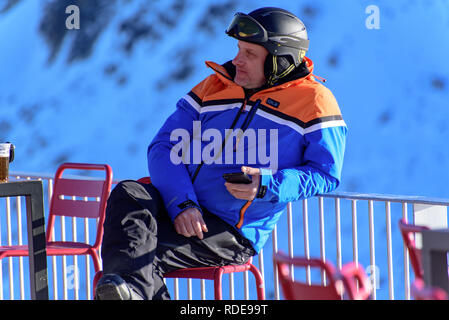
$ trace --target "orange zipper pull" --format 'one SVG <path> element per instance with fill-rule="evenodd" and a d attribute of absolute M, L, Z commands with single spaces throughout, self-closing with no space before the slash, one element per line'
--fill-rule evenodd
<path fill-rule="evenodd" d="M 242 227 L 245 213 L 246 213 L 246 211 L 252 203 L 252 200 L 248 200 L 243 206 L 240 210 L 240 215 L 238 223 L 234 226 L 239 229 Z"/>

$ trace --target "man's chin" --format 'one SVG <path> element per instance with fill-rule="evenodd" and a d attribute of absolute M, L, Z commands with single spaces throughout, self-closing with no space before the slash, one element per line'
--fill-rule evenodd
<path fill-rule="evenodd" d="M 242 79 L 242 78 L 237 76 L 234 78 L 234 82 L 238 85 L 242 87 L 244 87 L 247 83 L 246 79 Z"/>

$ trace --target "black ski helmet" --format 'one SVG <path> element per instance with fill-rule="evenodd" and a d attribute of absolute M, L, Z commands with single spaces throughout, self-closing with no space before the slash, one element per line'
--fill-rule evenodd
<path fill-rule="evenodd" d="M 309 46 L 309 42 L 305 26 L 302 21 L 289 11 L 283 9 L 272 7 L 265 7 L 252 11 L 248 15 L 239 12 L 235 14 L 233 19 L 226 30 L 226 34 L 239 40 L 253 43 L 261 45 L 269 52 L 265 64 L 265 74 L 269 84 L 273 84 L 279 79 L 285 76 L 301 63 Z"/>

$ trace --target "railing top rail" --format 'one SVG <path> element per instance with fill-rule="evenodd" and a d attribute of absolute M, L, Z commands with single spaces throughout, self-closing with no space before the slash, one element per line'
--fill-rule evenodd
<path fill-rule="evenodd" d="M 353 200 L 364 200 L 383 201 L 416 204 L 427 204 L 436 205 L 449 206 L 449 199 L 435 198 L 420 196 L 394 195 L 370 193 L 347 192 L 341 191 L 343 192 L 332 192 L 330 193 L 317 195 L 318 197 L 333 198 L 337 198 Z M 16 171 L 12 171 L 8 174 L 12 177 L 24 177 L 48 179 L 53 179 L 55 174 L 48 174 Z M 75 178 L 91 179 L 93 180 L 98 179 L 94 177 L 90 177 L 79 175 L 66 175 L 66 177 Z M 115 185 L 118 181 L 114 180 Z"/>
<path fill-rule="evenodd" d="M 54 179 L 54 174 L 49 174 L 35 173 L 29 172 L 11 171 L 13 172 L 9 172 L 9 176 L 14 178 L 18 177 L 22 178 L 41 179 Z M 92 177 L 84 175 L 64 174 L 65 179 L 66 178 L 76 179 L 93 180 L 99 180 L 102 178 L 92 176 Z M 115 180 L 114 179 L 113 184 L 117 184 L 119 182 Z"/>
<path fill-rule="evenodd" d="M 10 177 L 24 177 L 37 178 L 48 179 L 52 179 L 54 178 L 54 174 L 35 173 L 31 172 L 14 171 L 10 171 L 9 174 Z"/>
<path fill-rule="evenodd" d="M 368 200 L 388 202 L 394 202 L 416 204 L 427 204 L 436 205 L 449 206 L 449 199 L 435 198 L 420 196 L 391 195 L 383 194 L 371 194 L 352 192 L 333 192 L 325 194 L 319 195 L 317 197 L 336 198 L 346 199 L 353 200 Z"/>

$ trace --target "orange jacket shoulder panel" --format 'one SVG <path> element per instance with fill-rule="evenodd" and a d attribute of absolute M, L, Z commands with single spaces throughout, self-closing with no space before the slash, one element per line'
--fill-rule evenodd
<path fill-rule="evenodd" d="M 341 112 L 335 98 L 329 89 L 314 79 L 312 73 L 309 76 L 288 82 L 281 85 L 262 90 L 253 95 L 250 100 L 261 99 L 264 106 L 299 120 L 304 123 L 320 118 L 331 116 L 340 116 Z M 244 99 L 244 91 L 241 87 L 234 83 L 224 67 L 214 62 L 207 61 L 205 64 L 216 72 L 209 76 L 191 90 L 202 102 L 238 99 Z M 307 59 L 309 70 L 313 70 L 313 62 L 309 59 Z M 274 108 L 272 103 L 268 103 L 269 99 L 274 100 L 278 106 Z"/>
<path fill-rule="evenodd" d="M 261 99 L 263 104 L 269 108 L 282 113 L 306 123 L 315 119 L 329 116 L 342 115 L 336 101 L 330 90 L 321 84 L 313 80 L 307 78 L 298 80 L 295 84 L 278 90 L 267 90 L 267 92 L 260 92 L 256 97 Z M 268 99 L 274 100 L 280 105 L 276 108 L 272 107 L 268 102 Z"/>

